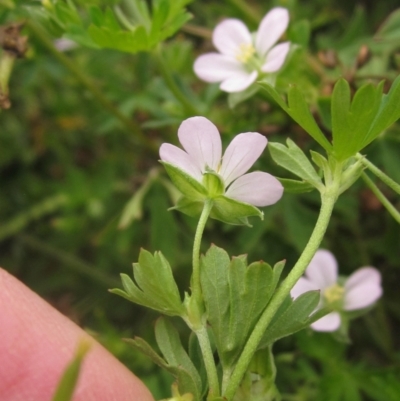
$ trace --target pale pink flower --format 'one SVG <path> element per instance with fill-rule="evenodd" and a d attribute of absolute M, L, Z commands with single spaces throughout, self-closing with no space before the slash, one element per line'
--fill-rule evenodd
<path fill-rule="evenodd" d="M 220 82 L 220 89 L 227 92 L 240 92 L 249 87 L 260 75 L 277 72 L 282 66 L 289 51 L 290 43 L 286 42 L 275 45 L 287 28 L 289 21 L 288 11 L 284 8 L 276 7 L 266 14 L 260 24 L 258 31 L 253 36 L 244 23 L 237 19 L 227 19 L 218 24 L 213 32 L 212 41 L 219 53 L 215 52 L 202 55 L 195 60 L 194 70 L 200 79 L 210 83 Z"/>
<path fill-rule="evenodd" d="M 203 117 L 192 117 L 182 122 L 178 131 L 178 138 L 184 150 L 165 142 L 160 148 L 160 159 L 177 167 L 201 183 L 203 183 L 203 174 L 210 170 L 216 173 L 222 178 L 225 189 L 224 196 L 256 206 L 266 206 L 277 202 L 283 194 L 283 188 L 280 182 L 270 174 L 257 171 L 245 174 L 260 156 L 267 145 L 267 139 L 259 133 L 251 132 L 239 134 L 233 139 L 222 157 L 222 143 L 218 129 L 212 122 Z"/>
<path fill-rule="evenodd" d="M 370 306 L 378 300 L 382 296 L 381 276 L 378 270 L 373 267 L 362 267 L 357 270 L 345 280 L 341 282 L 338 276 L 338 269 L 337 262 L 332 253 L 326 250 L 318 250 L 308 266 L 304 277 L 301 277 L 291 291 L 291 296 L 295 298 L 304 293 L 311 290 L 321 290 L 321 298 L 320 303 L 317 309 L 329 305 L 335 310 L 313 323 L 311 326 L 314 330 L 327 332 L 336 331 L 341 326 L 341 312 L 348 312 L 363 309 Z"/>

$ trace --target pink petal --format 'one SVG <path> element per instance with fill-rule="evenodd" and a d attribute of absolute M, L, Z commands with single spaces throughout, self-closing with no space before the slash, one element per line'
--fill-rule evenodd
<path fill-rule="evenodd" d="M 326 250 L 321 249 L 317 251 L 306 270 L 306 275 L 309 280 L 316 284 L 319 289 L 323 290 L 337 283 L 337 271 L 338 269 L 336 260 L 332 253 Z"/>
<path fill-rule="evenodd" d="M 283 186 L 276 178 L 269 174 L 264 172 L 253 172 L 244 175 L 235 180 L 230 186 L 226 192 L 226 196 L 252 205 L 261 207 L 271 205 L 277 202 L 281 197 L 283 193 Z"/>
<path fill-rule="evenodd" d="M 229 93 L 240 92 L 248 88 L 256 79 L 258 75 L 257 71 L 254 71 L 251 73 L 244 72 L 233 75 L 222 82 L 219 88 L 224 91 Z"/>
<path fill-rule="evenodd" d="M 282 66 L 285 60 L 290 48 L 290 42 L 285 42 L 280 44 L 279 44 L 272 48 L 267 54 L 266 61 L 262 67 L 261 70 L 264 72 L 270 73 L 278 71 Z"/>
<path fill-rule="evenodd" d="M 161 145 L 159 153 L 162 160 L 171 164 L 179 168 L 197 180 L 202 182 L 202 176 L 201 172 L 198 167 L 194 165 L 189 155 L 181 149 L 173 145 L 166 143 Z"/>
<path fill-rule="evenodd" d="M 306 278 L 302 277 L 297 281 L 297 282 L 290 292 L 292 298 L 295 299 L 299 296 L 306 292 L 314 290 L 318 290 L 318 289 L 315 284 Z"/>
<path fill-rule="evenodd" d="M 316 331 L 325 332 L 331 332 L 335 331 L 340 328 L 341 321 L 340 314 L 337 312 L 331 312 L 322 318 L 311 324 L 312 329 Z"/>
<path fill-rule="evenodd" d="M 216 126 L 210 121 L 204 117 L 191 117 L 182 122 L 178 130 L 178 134 L 179 140 L 183 147 L 189 155 L 193 164 L 203 173 L 207 167 L 216 171 L 220 163 L 222 152 L 222 146 L 219 132 Z"/>
<path fill-rule="evenodd" d="M 250 33 L 248 29 L 245 24 L 241 21 L 237 19 L 226 19 L 217 25 L 213 32 L 213 36 L 212 40 L 214 45 L 222 54 L 235 57 L 238 55 L 241 45 L 252 44 L 252 38 Z"/>
<path fill-rule="evenodd" d="M 218 53 L 209 53 L 201 56 L 197 58 L 194 64 L 194 71 L 199 78 L 207 82 L 220 82 L 236 74 L 240 74 L 244 72 L 244 68 L 242 64 L 234 58 L 227 56 L 222 55 Z"/>
<path fill-rule="evenodd" d="M 261 155 L 267 144 L 267 140 L 262 134 L 252 132 L 237 135 L 229 145 L 224 154 L 220 173 L 224 180 L 226 186 L 227 186 L 238 177 L 242 176 L 255 162 Z"/>
<path fill-rule="evenodd" d="M 345 286 L 344 309 L 347 310 L 353 310 L 362 309 L 371 305 L 379 299 L 382 294 L 381 279 L 381 275 L 375 268 L 369 267 L 364 267 L 352 274 L 346 282 Z"/>
<path fill-rule="evenodd" d="M 289 14 L 287 9 L 279 7 L 274 8 L 268 13 L 266 15 L 261 22 L 256 36 L 256 43 L 255 43 L 258 54 L 262 57 L 265 56 L 268 51 L 280 38 L 287 28 L 289 21 Z"/>

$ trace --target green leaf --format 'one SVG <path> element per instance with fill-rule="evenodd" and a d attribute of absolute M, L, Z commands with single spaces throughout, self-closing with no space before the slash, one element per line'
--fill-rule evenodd
<path fill-rule="evenodd" d="M 331 110 L 332 116 L 333 144 L 335 156 L 340 160 L 344 160 L 354 155 L 365 146 L 368 131 L 378 111 L 382 94 L 382 83 L 376 87 L 371 84 L 367 84 L 361 87 L 355 94 L 352 102 L 350 104 L 350 88 L 348 82 L 341 78 L 336 84 L 332 96 Z"/>
<path fill-rule="evenodd" d="M 217 197 L 213 201 L 213 208 L 210 214 L 210 217 L 224 222 L 228 224 L 237 225 L 249 225 L 247 217 L 259 217 L 262 221 L 263 217 L 263 213 L 256 207 L 247 203 L 244 203 L 222 195 Z"/>
<path fill-rule="evenodd" d="M 389 127 L 396 121 L 400 118 L 400 104 L 399 100 L 400 96 L 400 74 L 393 83 L 388 93 L 388 94 L 382 96 L 382 98 L 379 109 L 375 118 L 371 125 L 370 129 L 364 139 L 363 146 L 364 147 L 372 141 L 381 133 Z"/>
<path fill-rule="evenodd" d="M 168 370 L 169 366 L 167 362 L 148 344 L 145 340 L 139 337 L 135 337 L 134 339 L 126 339 L 125 337 L 124 342 L 125 342 L 141 352 L 145 355 L 149 357 L 154 363 L 163 368 L 167 370 Z"/>
<path fill-rule="evenodd" d="M 201 261 L 201 277 L 202 289 L 207 313 L 207 317 L 214 335 L 217 348 L 223 367 L 227 368 L 235 363 L 247 339 L 271 297 L 280 275 L 282 265 L 278 265 L 274 270 L 265 262 L 257 262 L 247 265 L 245 256 L 234 257 L 231 262 L 227 253 L 222 249 L 212 245 Z"/>
<path fill-rule="evenodd" d="M 271 86 L 264 83 L 260 83 L 261 87 L 277 102 L 280 107 L 284 110 L 311 136 L 328 152 L 331 152 L 332 146 L 319 128 L 308 107 L 300 90 L 296 86 L 292 86 L 289 90 L 288 97 L 288 106 L 277 91 Z"/>
<path fill-rule="evenodd" d="M 202 184 L 182 170 L 175 166 L 169 163 L 163 161 L 159 161 L 165 168 L 169 176 L 175 185 L 182 194 L 187 198 L 193 201 L 204 201 L 207 196 L 207 190 Z"/>
<path fill-rule="evenodd" d="M 159 311 L 165 314 L 172 316 L 176 315 L 181 316 L 184 312 L 184 308 L 181 301 L 179 291 L 174 279 L 170 265 L 161 252 L 157 252 L 153 255 L 147 251 L 142 249 L 139 256 L 139 263 L 135 263 L 133 272 L 136 283 L 126 274 L 121 274 L 122 283 L 125 291 L 118 289 L 111 290 L 112 293 L 119 295 L 133 302 Z"/>
<path fill-rule="evenodd" d="M 268 148 L 273 159 L 277 164 L 303 179 L 304 180 L 318 189 L 322 189 L 322 181 L 309 160 L 300 148 L 291 140 L 287 138 L 287 148 L 284 144 L 270 142 Z"/>
<path fill-rule="evenodd" d="M 88 32 L 92 40 L 99 46 L 103 48 L 108 48 L 130 53 L 135 53 L 149 49 L 148 48 L 148 39 L 146 31 L 143 26 L 139 26 L 133 31 L 122 31 L 124 30 L 114 31 L 107 27 L 102 27 L 100 28 L 93 24 L 88 27 Z"/>
<path fill-rule="evenodd" d="M 301 181 L 295 180 L 276 177 L 281 183 L 283 185 L 285 192 L 294 193 L 298 194 L 299 193 L 303 193 L 312 191 L 315 187 L 309 183 L 305 181 Z"/>
<path fill-rule="evenodd" d="M 64 372 L 58 385 L 55 393 L 51 401 L 68 401 L 72 400 L 73 394 L 78 381 L 82 363 L 85 356 L 90 348 L 90 344 L 86 342 L 81 342 L 79 345 L 74 358 L 72 362 L 68 365 Z"/>
<path fill-rule="evenodd" d="M 202 385 L 199 373 L 193 364 L 188 355 L 182 346 L 178 333 L 172 324 L 166 318 L 161 318 L 157 320 L 155 328 L 156 341 L 162 353 L 170 367 L 177 368 L 177 373 L 175 374 L 178 381 L 179 390 L 182 394 L 189 393 L 193 394 L 195 400 L 199 400 L 202 392 Z"/>
<path fill-rule="evenodd" d="M 139 337 L 135 337 L 134 339 L 124 339 L 125 342 L 141 352 L 152 360 L 156 364 L 170 373 L 175 377 L 178 382 L 179 390 L 184 393 L 192 393 L 196 391 L 198 383 L 196 376 L 197 371 L 193 371 L 190 367 L 191 372 L 185 369 L 185 366 L 175 363 L 166 360 L 159 355 L 146 341 Z M 174 360 L 181 360 L 182 356 L 185 352 L 181 346 L 178 352 L 179 357 Z M 173 339 L 175 342 L 177 339 L 180 345 L 179 337 Z M 188 358 L 187 355 L 182 358 L 184 359 Z M 199 398 L 195 398 L 195 401 L 199 401 Z M 190 375 L 194 373 L 194 377 Z M 175 338 L 174 334 L 171 335 Z M 189 361 L 191 363 L 190 358 Z"/>
<path fill-rule="evenodd" d="M 273 320 L 267 329 L 260 343 L 259 348 L 263 348 L 273 343 L 279 339 L 288 336 L 309 326 L 310 322 L 310 315 L 318 305 L 320 298 L 320 291 L 310 291 L 301 295 L 293 301 L 289 297 L 277 312 Z"/>

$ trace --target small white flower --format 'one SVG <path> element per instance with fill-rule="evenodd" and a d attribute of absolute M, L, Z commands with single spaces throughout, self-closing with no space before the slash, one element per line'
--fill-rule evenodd
<path fill-rule="evenodd" d="M 378 300 L 382 296 L 381 276 L 378 270 L 372 267 L 363 267 L 357 270 L 344 281 L 338 280 L 338 269 L 337 262 L 332 253 L 326 250 L 318 250 L 306 270 L 305 277 L 301 277 L 291 291 L 291 297 L 296 298 L 307 291 L 316 290 L 321 290 L 321 299 L 318 308 L 328 305 L 335 310 L 313 323 L 311 326 L 314 330 L 327 332 L 336 331 L 341 326 L 341 317 L 340 312 L 352 311 L 366 308 Z"/>
<path fill-rule="evenodd" d="M 217 128 L 214 124 L 204 117 L 192 117 L 182 122 L 178 131 L 178 138 L 184 149 L 183 150 L 171 144 L 165 143 L 160 147 L 160 156 L 161 160 L 174 165 L 198 181 L 203 184 L 203 174 L 210 170 L 218 174 L 222 179 L 224 184 L 226 197 L 256 206 L 266 206 L 277 202 L 283 194 L 283 188 L 280 182 L 270 174 L 258 171 L 245 174 L 260 156 L 267 145 L 267 139 L 259 133 L 251 132 L 240 134 L 235 137 L 227 148 L 223 157 L 221 138 Z"/>
<path fill-rule="evenodd" d="M 289 14 L 285 8 L 276 7 L 266 14 L 260 24 L 258 31 L 253 36 L 243 22 L 237 19 L 227 19 L 217 25 L 213 32 L 212 42 L 219 52 L 210 53 L 202 55 L 195 61 L 194 70 L 198 77 L 207 82 L 221 82 L 220 89 L 227 92 L 240 92 L 249 87 L 261 74 L 277 72 L 282 66 L 289 51 L 290 43 L 286 42 L 274 46 L 285 31 L 289 22 Z"/>

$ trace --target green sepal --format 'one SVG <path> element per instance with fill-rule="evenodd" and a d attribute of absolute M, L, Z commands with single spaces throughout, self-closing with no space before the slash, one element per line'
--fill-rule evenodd
<path fill-rule="evenodd" d="M 284 264 L 280 263 L 273 269 L 265 262 L 257 262 L 247 265 L 245 256 L 234 257 L 231 261 L 228 255 L 224 250 L 213 245 L 201 259 L 201 283 L 208 321 L 215 338 L 215 342 L 222 365 L 225 369 L 233 366 L 256 323 L 269 301 L 276 287 Z"/>
<path fill-rule="evenodd" d="M 173 276 L 171 268 L 168 262 L 161 252 L 157 252 L 153 255 L 142 248 L 139 255 L 139 262 L 134 264 L 133 274 L 135 282 L 126 274 L 121 274 L 122 283 L 124 290 L 118 289 L 109 290 L 111 292 L 121 296 L 130 301 L 156 310 L 167 315 L 174 316 L 182 316 L 184 313 L 184 308 L 181 300 L 179 291 Z"/>
<path fill-rule="evenodd" d="M 317 306 L 320 300 L 320 291 L 309 291 L 299 296 L 293 301 L 289 296 L 277 311 L 275 316 L 265 333 L 259 345 L 259 348 L 263 348 L 284 337 L 288 336 L 309 326 L 314 320 L 310 316 Z"/>
<path fill-rule="evenodd" d="M 250 226 L 247 217 L 258 217 L 263 219 L 263 212 L 254 206 L 249 204 L 238 201 L 221 195 L 213 199 L 213 206 L 210 217 L 228 224 L 237 225 L 243 225 Z M 186 197 L 181 197 L 175 206 L 170 208 L 169 210 L 177 210 L 192 217 L 195 217 L 200 215 L 204 205 L 204 201 L 198 201 L 190 199 Z"/>
<path fill-rule="evenodd" d="M 271 143 L 270 141 L 268 148 L 273 159 L 276 163 L 304 180 L 318 189 L 321 189 L 323 185 L 320 177 L 317 173 L 309 160 L 301 149 L 291 140 L 287 138 L 287 146 L 279 143 Z"/>
<path fill-rule="evenodd" d="M 204 201 L 195 201 L 187 198 L 183 196 L 178 201 L 176 205 L 168 209 L 169 210 L 177 210 L 189 216 L 194 217 L 199 216 L 201 213 L 204 205 Z"/>
<path fill-rule="evenodd" d="M 301 181 L 283 178 L 276 177 L 274 177 L 278 179 L 283 186 L 285 192 L 298 194 L 301 193 L 310 192 L 315 189 L 315 187 L 309 183 L 305 181 Z"/>
<path fill-rule="evenodd" d="M 283 110 L 288 113 L 290 117 L 294 120 L 315 140 L 328 152 L 332 151 L 332 146 L 321 130 L 313 117 L 305 100 L 300 90 L 295 86 L 291 86 L 288 93 L 288 104 L 284 101 L 279 93 L 270 85 L 261 82 L 261 87 L 268 93 Z"/>
<path fill-rule="evenodd" d="M 225 186 L 224 182 L 219 174 L 218 174 L 213 171 L 206 171 L 203 176 L 203 184 L 206 189 L 207 189 L 208 197 L 212 199 L 213 198 L 224 194 Z"/>
<path fill-rule="evenodd" d="M 331 106 L 333 146 L 335 157 L 339 160 L 344 160 L 354 155 L 366 145 L 366 137 L 371 126 L 378 112 L 382 97 L 383 81 L 376 87 L 369 83 L 364 85 L 358 89 L 351 102 L 350 86 L 346 80 L 340 79 L 335 85 L 332 95 Z"/>
<path fill-rule="evenodd" d="M 203 201 L 207 198 L 208 194 L 207 189 L 201 183 L 191 176 L 185 172 L 174 165 L 164 161 L 159 161 L 163 165 L 174 184 L 183 195 L 189 199 L 199 201 Z"/>
<path fill-rule="evenodd" d="M 250 226 L 247 217 L 259 217 L 262 221 L 264 214 L 258 208 L 250 204 L 238 201 L 228 197 L 222 195 L 213 199 L 213 207 L 211 212 L 210 217 L 232 225 L 245 225 Z"/>

